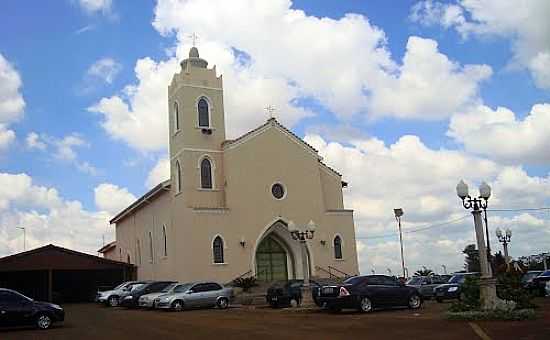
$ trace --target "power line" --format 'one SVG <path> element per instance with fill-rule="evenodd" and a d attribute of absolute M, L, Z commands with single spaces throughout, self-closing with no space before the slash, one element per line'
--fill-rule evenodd
<path fill-rule="evenodd" d="M 504 212 L 523 211 L 534 211 L 549 210 L 550 212 L 550 207 L 541 207 L 537 208 L 505 208 L 491 209 L 487 209 L 487 211 L 498 212 Z"/>

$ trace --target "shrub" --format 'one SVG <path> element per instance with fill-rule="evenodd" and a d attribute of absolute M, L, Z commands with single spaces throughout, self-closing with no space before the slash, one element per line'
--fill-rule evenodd
<path fill-rule="evenodd" d="M 234 287 L 242 288 L 244 292 L 248 292 L 252 287 L 257 286 L 256 279 L 255 277 L 241 277 L 236 279 L 232 282 Z"/>
<path fill-rule="evenodd" d="M 521 280 L 521 273 L 514 271 L 509 271 L 507 272 L 501 272 L 497 274 L 498 283 L 497 288 L 497 294 L 499 298 L 506 300 L 510 300 L 516 302 L 516 308 L 520 309 L 529 308 L 533 308 L 536 306 L 531 302 L 532 296 L 527 290 L 522 287 Z"/>
<path fill-rule="evenodd" d="M 467 275 L 464 282 L 461 288 L 461 300 L 458 301 L 452 304 L 449 310 L 452 312 L 460 312 L 471 311 L 480 309 L 480 296 L 479 279 L 478 277 Z"/>

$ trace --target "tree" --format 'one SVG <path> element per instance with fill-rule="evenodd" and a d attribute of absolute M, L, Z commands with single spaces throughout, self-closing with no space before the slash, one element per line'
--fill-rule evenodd
<path fill-rule="evenodd" d="M 417 270 L 414 274 L 414 276 L 429 276 L 434 274 L 432 270 L 424 267 L 423 269 L 419 270 Z"/>
<path fill-rule="evenodd" d="M 468 244 L 463 251 L 466 257 L 465 258 L 465 269 L 469 272 L 480 272 L 480 263 L 479 252 L 476 248 L 474 244 Z"/>

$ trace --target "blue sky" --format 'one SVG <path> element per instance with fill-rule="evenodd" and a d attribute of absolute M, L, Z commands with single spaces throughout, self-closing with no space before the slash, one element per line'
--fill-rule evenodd
<path fill-rule="evenodd" d="M 20 118 L 3 118 L 0 108 L 0 126 L 14 134 L 0 149 L 0 172 L 9 175 L 26 174 L 34 187 L 55 189 L 62 204 L 78 200 L 84 215 L 100 220 L 147 190 L 156 178 L 152 168 L 161 167 L 166 147 L 145 148 L 127 135 L 141 130 L 115 131 L 104 126 L 116 116 L 122 120 L 147 114 L 162 120 L 168 116 L 163 105 L 148 107 L 146 114 L 123 89 L 134 85 L 138 96 L 160 96 L 147 92 L 148 72 L 140 79 L 135 68 L 139 61 L 149 60 L 157 73 L 170 74 L 178 70 L 168 68 L 185 54 L 191 42 L 184 35 L 195 30 L 201 38 L 198 45 L 202 56 L 222 69 L 226 86 L 250 86 L 230 58 L 223 59 L 225 51 L 243 50 L 251 59 L 250 73 L 273 81 L 274 91 L 281 94 L 274 104 L 264 92 L 251 107 L 235 106 L 226 88 L 226 119 L 235 136 L 266 120 L 261 105 L 276 104 L 279 120 L 316 145 L 329 163 L 343 173 L 345 179 L 357 184 L 346 194 L 346 205 L 361 211 L 356 217 L 359 235 L 379 235 L 392 231 L 389 217 L 373 210 L 377 204 L 405 204 L 427 197 L 439 197 L 442 187 L 426 185 L 420 193 L 405 173 L 437 168 L 442 160 L 457 163 L 456 169 L 468 169 L 467 173 L 422 174 L 444 182 L 464 177 L 475 185 L 483 179 L 522 195 L 525 204 L 517 205 L 503 194 L 494 198 L 500 206 L 548 206 L 548 179 L 550 159 L 539 150 L 548 150 L 550 140 L 535 128 L 550 117 L 549 108 L 543 107 L 533 127 L 521 126 L 535 105 L 550 102 L 550 75 L 538 66 L 550 59 L 550 43 L 545 44 L 519 20 L 511 20 L 497 2 L 478 0 L 481 10 L 460 1 L 292 1 L 274 1 L 265 12 L 257 8 L 234 13 L 189 13 L 190 4 L 211 9 L 203 2 L 192 0 L 174 4 L 150 1 L 53 1 L 42 3 L 23 0 L 5 2 L 0 13 L 0 54 L 7 63 L 5 72 L 18 75 L 22 84 L 11 88 L 10 95 L 24 99 L 24 108 L 12 109 Z M 304 74 L 286 73 L 271 49 L 263 56 L 259 35 L 265 35 L 276 46 L 298 46 L 287 54 L 298 62 L 318 59 L 331 60 L 323 49 L 311 50 L 301 37 L 284 35 L 296 28 L 290 25 L 277 34 L 268 27 L 250 27 L 240 32 L 239 22 L 252 22 L 269 12 L 283 16 L 295 10 L 303 11 L 303 24 L 319 32 L 315 39 L 324 40 L 348 52 L 324 69 L 305 66 Z M 30 204 L 22 192 L 21 200 L 0 192 L 0 202 L 7 201 L 2 223 L 23 223 L 25 214 L 41 213 L 50 220 L 53 208 L 45 203 Z M 401 165 L 403 172 L 379 180 L 387 186 L 395 185 L 404 194 L 369 188 L 369 181 L 359 176 L 379 162 L 394 168 Z M 450 197 L 443 207 L 425 206 L 430 212 L 414 214 L 410 220 L 418 225 L 446 220 L 460 212 Z M 356 69 L 360 76 L 347 93 L 338 82 L 323 84 L 323 72 L 339 67 Z M 414 65 L 425 59 L 428 68 L 443 56 L 457 68 L 439 68 L 429 77 Z M 536 24 L 545 3 L 533 1 L 532 7 L 519 11 L 521 20 Z M 100 202 L 97 188 L 106 183 L 121 196 L 120 203 Z M 9 253 L 18 247 L 18 233 L 3 229 L 9 242 L 0 246 L 0 253 Z M 129 112 L 121 113 L 99 103 L 116 98 L 130 106 Z M 394 248 L 393 241 L 364 243 L 382 255 Z M 67 244 L 87 250 L 93 248 L 97 230 L 84 245 L 65 234 Z M 519 214 L 495 216 L 495 221 L 518 224 Z M 392 265 L 365 251 L 362 266 L 373 266 L 377 260 Z M 545 227 L 543 238 L 548 239 L 548 218 L 536 214 L 534 223 Z M 401 147 L 409 151 L 413 158 L 410 164 L 396 158 Z M 367 48 L 363 43 L 380 31 L 386 38 Z M 414 81 L 437 84 L 441 75 L 441 84 L 421 92 Z M 440 93 L 438 88 L 456 80 L 456 96 L 449 90 Z M 226 20 L 227 30 L 208 22 L 210 16 Z M 348 13 L 362 15 L 346 27 L 341 24 Z M 458 249 L 467 241 L 457 236 L 448 240 Z M 47 238 L 31 233 L 31 242 L 39 244 Z M 351 161 L 353 152 L 360 152 L 365 163 Z M 505 107 L 515 115 L 513 121 L 496 107 Z M 376 142 L 383 144 L 375 150 L 359 146 Z M 537 245 L 521 249 L 525 252 L 545 250 Z M 403 58 L 409 56 L 413 62 L 406 70 Z M 388 87 L 394 95 L 390 100 L 383 95 Z M 332 18 L 326 28 L 318 18 Z M 375 54 L 375 46 L 381 47 L 386 56 Z M 28 143 L 30 134 L 36 134 L 35 144 Z M 480 66 L 469 74 L 466 65 Z M 446 13 L 461 14 L 446 21 Z M 241 124 L 248 117 L 254 117 L 249 123 Z M 245 0 L 236 2 L 248 8 Z M 383 176 L 382 169 L 373 175 Z"/>

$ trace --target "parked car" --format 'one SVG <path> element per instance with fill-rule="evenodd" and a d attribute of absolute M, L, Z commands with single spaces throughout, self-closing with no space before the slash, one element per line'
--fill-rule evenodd
<path fill-rule="evenodd" d="M 98 292 L 96 296 L 96 301 L 100 303 L 105 304 L 109 306 L 114 307 L 118 306 L 119 302 L 119 297 L 127 293 L 132 287 L 136 287 L 137 285 L 145 283 L 145 281 L 127 281 L 110 290 L 102 291 Z"/>
<path fill-rule="evenodd" d="M 537 289 L 536 288 L 533 283 L 533 279 L 543 273 L 543 271 L 536 270 L 534 271 L 528 271 L 521 277 L 521 281 L 522 287 L 530 291 L 534 291 Z"/>
<path fill-rule="evenodd" d="M 537 295 L 541 296 L 545 296 L 546 294 L 546 283 L 550 281 L 550 270 L 544 272 L 537 276 L 532 279 L 533 288 Z"/>
<path fill-rule="evenodd" d="M 150 308 L 155 308 L 155 299 L 160 296 L 165 294 L 169 294 L 173 293 L 176 288 L 187 285 L 186 283 L 172 283 L 164 288 L 162 291 L 143 295 L 139 298 L 139 307 Z"/>
<path fill-rule="evenodd" d="M 400 282 L 397 278 L 384 275 L 368 275 L 366 276 L 357 276 L 345 280 L 343 284 L 337 285 L 322 286 L 319 291 L 318 301 L 324 307 L 328 308 L 333 311 L 339 311 L 347 308 L 358 309 L 363 312 L 371 312 L 374 308 L 395 307 L 408 307 L 412 309 L 417 309 L 422 306 L 423 300 L 420 294 L 416 288 L 408 286 Z"/>
<path fill-rule="evenodd" d="M 174 281 L 148 281 L 136 287 L 135 287 L 123 295 L 120 296 L 120 305 L 126 307 L 138 307 L 139 298 L 144 295 L 152 293 L 160 292 L 168 286 L 174 283 Z"/>
<path fill-rule="evenodd" d="M 14 326 L 33 325 L 40 329 L 48 329 L 55 322 L 59 322 L 64 321 L 65 313 L 62 307 L 58 305 L 46 302 L 35 301 L 28 297 L 13 290 L 0 288 L 0 326 L 5 326 L 10 327 Z"/>
<path fill-rule="evenodd" d="M 176 311 L 181 311 L 185 309 L 196 308 L 204 308 L 217 307 L 221 309 L 228 308 L 233 298 L 233 292 L 232 288 L 226 288 L 219 284 L 214 282 L 195 282 L 176 287 L 172 293 L 159 296 L 154 301 L 156 308 L 163 309 L 170 309 Z"/>
<path fill-rule="evenodd" d="M 434 294 L 437 302 L 442 302 L 449 299 L 461 299 L 461 287 L 465 281 L 466 277 L 473 276 L 479 277 L 480 274 L 475 272 L 470 273 L 455 273 L 448 282 L 449 283 L 439 285 L 434 288 Z"/>
<path fill-rule="evenodd" d="M 281 307 L 288 307 L 290 306 L 295 307 L 301 304 L 302 298 L 302 294 L 303 280 L 288 280 L 276 282 L 267 289 L 266 300 L 269 305 L 274 308 Z M 310 280 L 310 284 L 312 292 L 312 298 L 317 304 L 318 296 L 318 292 L 320 285 L 315 281 Z"/>
<path fill-rule="evenodd" d="M 419 292 L 424 299 L 431 299 L 434 295 L 434 288 L 442 284 L 447 283 L 448 280 L 449 279 L 438 275 L 433 275 L 429 276 L 415 276 L 409 279 L 406 283 L 406 285 L 417 288 Z"/>

